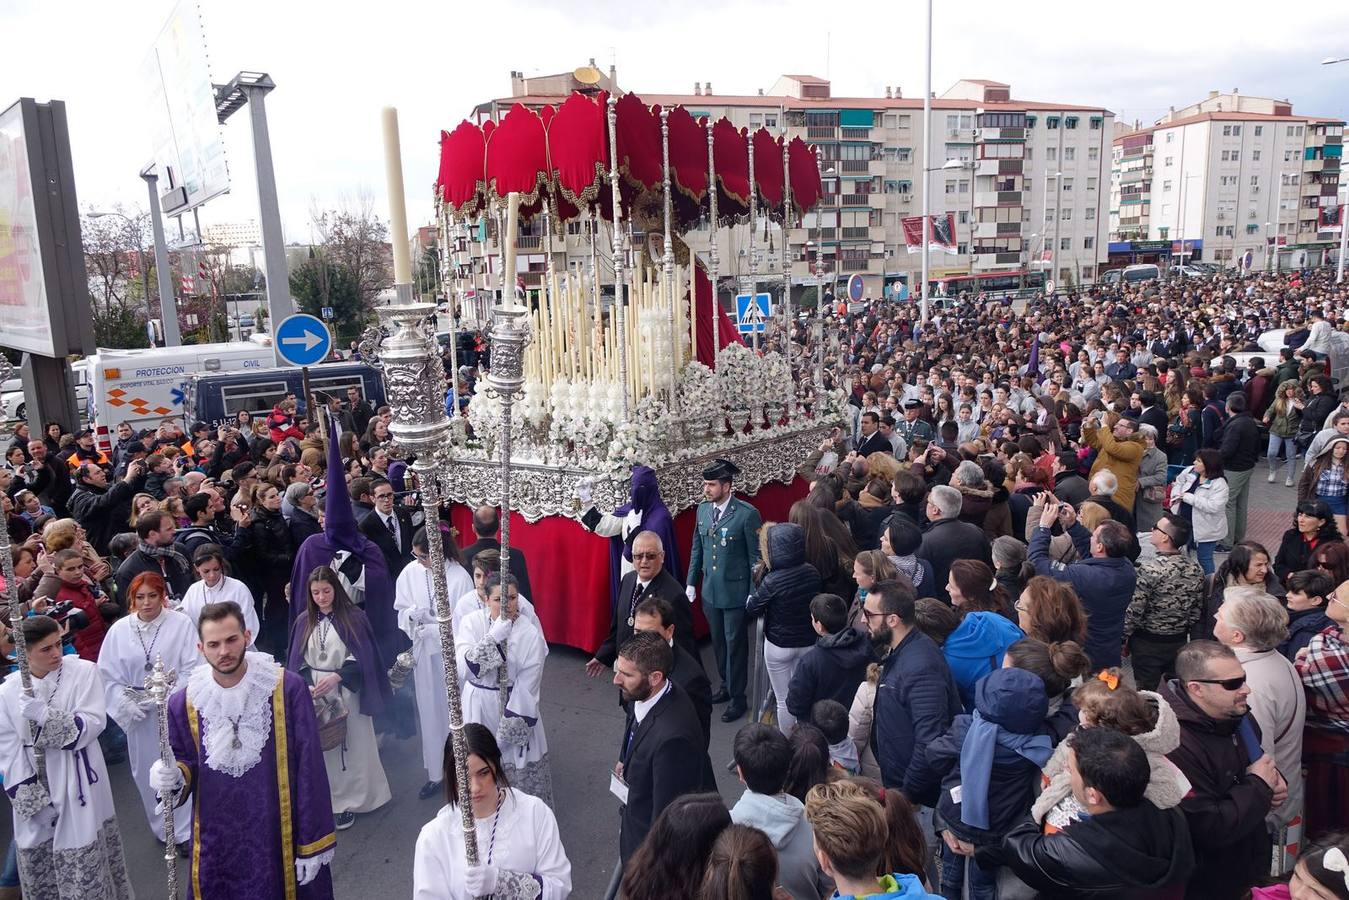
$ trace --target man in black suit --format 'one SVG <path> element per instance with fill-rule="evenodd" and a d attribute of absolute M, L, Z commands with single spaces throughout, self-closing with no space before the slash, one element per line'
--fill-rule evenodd
<path fill-rule="evenodd" d="M 655 819 L 674 799 L 685 794 L 717 789 L 694 706 L 683 690 L 667 678 L 673 667 L 674 651 L 662 636 L 643 631 L 630 638 L 619 650 L 614 679 L 630 709 L 611 788 L 622 802 L 620 833 L 620 859 L 624 866 L 643 841 Z"/>
<path fill-rule="evenodd" d="M 371 479 L 371 495 L 374 500 L 374 510 L 359 523 L 359 530 L 379 547 L 384 556 L 391 579 L 396 579 L 402 569 L 412 558 L 412 543 L 414 528 L 412 524 L 410 511 L 405 507 L 396 503 L 392 485 L 386 479 Z"/>
<path fill-rule="evenodd" d="M 1131 410 L 1125 415 L 1138 421 L 1142 424 L 1148 424 L 1154 427 L 1159 435 L 1165 436 L 1168 425 L 1168 416 L 1165 408 L 1158 405 L 1157 398 L 1153 392 L 1144 390 L 1136 390 L 1131 397 Z"/>
<path fill-rule="evenodd" d="M 710 722 L 712 706 L 712 694 L 709 680 L 701 663 L 697 657 L 690 655 L 676 643 L 676 619 L 672 607 L 673 601 L 653 595 L 642 600 L 635 610 L 634 632 L 650 632 L 658 634 L 671 646 L 674 657 L 673 667 L 666 677 L 682 689 L 692 702 L 704 735 L 704 751 L 708 748 L 710 741 Z"/>
<path fill-rule="evenodd" d="M 474 557 L 482 550 L 489 549 L 500 551 L 500 542 L 496 537 L 499 530 L 500 522 L 497 508 L 492 506 L 481 506 L 475 509 L 473 516 L 473 527 L 477 540 L 463 550 L 463 554 L 466 568 L 471 571 Z M 537 600 L 531 589 L 525 557 L 522 551 L 513 546 L 511 549 L 509 562 L 511 573 L 516 578 L 520 593 L 532 601 Z"/>
<path fill-rule="evenodd" d="M 893 455 L 893 446 L 888 437 L 880 433 L 880 419 L 878 414 L 871 411 L 861 413 L 860 426 L 860 436 L 856 450 L 858 457 L 864 458 L 873 452 L 884 452 Z"/>
<path fill-rule="evenodd" d="M 634 632 L 634 619 L 638 605 L 646 598 L 661 597 L 673 608 L 676 645 L 696 659 L 697 649 L 693 633 L 691 605 L 685 597 L 685 589 L 664 567 L 665 553 L 661 537 L 653 531 L 641 531 L 633 538 L 632 555 L 634 570 L 626 574 L 620 582 L 617 596 L 611 599 L 611 625 L 607 636 L 586 666 L 587 674 L 594 678 L 614 664 L 618 650 Z"/>

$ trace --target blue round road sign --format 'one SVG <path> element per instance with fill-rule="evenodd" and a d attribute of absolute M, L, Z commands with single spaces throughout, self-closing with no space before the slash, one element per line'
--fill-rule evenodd
<path fill-rule="evenodd" d="M 285 318 L 274 331 L 274 338 L 277 355 L 284 361 L 295 366 L 307 366 L 316 364 L 327 357 L 332 347 L 332 336 L 326 324 L 318 318 L 308 314 L 298 313 Z"/>
<path fill-rule="evenodd" d="M 849 279 L 847 289 L 849 299 L 855 302 L 862 301 L 864 290 L 864 282 L 863 277 L 859 274 L 853 274 Z"/>

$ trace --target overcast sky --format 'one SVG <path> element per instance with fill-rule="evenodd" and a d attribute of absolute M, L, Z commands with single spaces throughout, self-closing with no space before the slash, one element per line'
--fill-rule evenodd
<path fill-rule="evenodd" d="M 308 240 L 311 206 L 331 207 L 365 193 L 381 216 L 388 214 L 378 113 L 385 104 L 399 107 L 410 226 L 430 221 L 440 128 L 452 129 L 478 101 L 509 94 L 509 70 L 538 75 L 570 70 L 594 58 L 601 69 L 616 63 L 621 88 L 638 92 L 690 92 L 695 81 L 712 82 L 717 93 L 756 93 L 785 71 L 831 77 L 834 95 L 883 95 L 884 85 L 899 85 L 907 98 L 922 96 L 922 5 L 915 2 L 856 0 L 850 3 L 568 0 L 564 3 L 402 3 L 200 0 L 213 81 L 223 82 L 242 69 L 269 72 L 277 84 L 267 104 L 286 239 Z M 1349 64 L 1320 66 L 1326 56 L 1349 56 L 1349 3 L 1294 9 L 1243 0 L 1221 4 L 1148 1 L 1107 4 L 1044 0 L 1029 4 L 968 0 L 935 5 L 933 87 L 939 93 L 960 77 L 983 77 L 1011 83 L 1015 98 L 1102 105 L 1124 120 L 1148 122 L 1215 89 L 1288 98 L 1297 113 L 1349 117 Z M 67 102 L 81 206 L 145 205 L 145 190 L 137 175 L 152 153 L 144 125 L 147 101 L 138 73 L 150 45 L 174 5 L 170 0 L 8 0 L 0 5 L 0 109 L 22 95 Z M 224 129 L 233 190 L 202 208 L 202 225 L 256 218 L 256 196 L 248 118 L 240 112 Z"/>

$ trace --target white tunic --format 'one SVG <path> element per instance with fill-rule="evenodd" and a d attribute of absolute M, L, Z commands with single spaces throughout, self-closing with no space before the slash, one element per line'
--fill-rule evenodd
<path fill-rule="evenodd" d="M 435 622 L 434 603 L 434 590 L 430 568 L 418 563 L 406 565 L 398 577 L 395 586 L 395 605 L 399 626 L 413 642 L 414 670 L 414 685 L 417 702 L 424 763 L 428 783 L 442 780 L 444 745 L 449 733 L 448 714 L 439 630 Z M 448 598 L 452 601 L 467 591 L 472 592 L 472 577 L 456 562 L 446 559 L 445 566 Z"/>
<path fill-rule="evenodd" d="M 493 817 L 474 820 L 480 860 L 505 872 L 536 876 L 542 887 L 541 900 L 564 900 L 571 894 L 571 866 L 561 841 L 555 817 L 546 804 L 534 796 L 515 790 L 507 790 L 496 821 L 496 842 L 492 841 Z M 473 900 L 464 888 L 465 861 L 462 820 L 459 810 L 446 804 L 422 829 L 417 840 L 414 861 L 413 900 Z M 498 896 L 505 894 L 501 881 L 503 876 L 499 875 Z"/>
<path fill-rule="evenodd" d="M 462 594 L 454 604 L 452 612 L 452 622 L 456 640 L 462 624 L 464 617 L 475 611 L 488 609 L 485 599 L 474 589 Z M 523 595 L 518 595 L 517 606 L 519 615 L 532 620 L 542 633 L 542 627 L 533 604 Z"/>
<path fill-rule="evenodd" d="M 155 812 L 159 800 L 149 782 L 149 768 L 160 756 L 156 711 L 152 700 L 143 689 L 149 673 L 145 669 L 161 658 L 165 667 L 176 672 L 178 685 L 186 684 L 190 672 L 202 661 L 197 649 L 198 637 L 193 621 L 182 612 L 163 610 L 152 622 L 144 623 L 134 613 L 116 621 L 106 633 L 99 656 L 98 669 L 103 681 L 107 712 L 126 733 L 131 773 L 141 797 L 151 829 L 159 840 L 164 840 L 162 816 Z M 191 816 L 183 814 L 175 817 L 175 843 L 187 842 L 191 835 Z"/>
<path fill-rule="evenodd" d="M 63 656 L 60 668 L 33 682 L 34 695 L 46 702 L 51 711 L 37 738 L 44 746 L 49 802 L 39 807 L 31 792 L 37 788 L 28 722 L 20 711 L 21 680 L 18 672 L 11 673 L 0 686 L 0 775 L 13 803 L 13 823 L 24 896 L 36 900 L 100 900 L 132 897 L 115 815 L 108 772 L 97 740 L 106 724 L 103 686 L 95 664 L 73 656 Z"/>
<path fill-rule="evenodd" d="M 523 771 L 546 759 L 547 745 L 544 726 L 540 716 L 540 694 L 544 663 L 548 649 L 540 630 L 530 619 L 519 615 L 511 625 L 506 642 L 508 695 L 506 705 L 506 718 L 524 722 L 531 729 L 523 743 L 506 739 L 515 724 L 504 730 L 497 670 L 501 661 L 500 646 L 489 637 L 490 611 L 485 609 L 467 614 L 456 637 L 456 653 L 459 676 L 462 686 L 463 721 L 480 723 L 496 734 L 506 768 Z"/>
<path fill-rule="evenodd" d="M 337 692 L 348 713 L 346 724 L 346 736 L 342 745 L 324 752 L 325 767 L 327 772 L 334 815 L 345 812 L 362 813 L 377 809 L 391 800 L 391 792 L 381 763 L 372 717 L 360 713 L 360 696 L 340 685 Z M 310 682 L 314 684 L 329 673 L 337 673 L 348 659 L 354 659 L 335 628 L 326 623 L 321 623 L 311 634 L 305 650 L 304 661 L 310 668 Z M 372 684 L 365 689 L 376 689 Z M 326 652 L 326 659 L 319 658 Z"/>
<path fill-rule="evenodd" d="M 252 594 L 243 582 L 223 574 L 221 580 L 213 587 L 208 587 L 203 580 L 196 580 L 185 593 L 179 609 L 190 618 L 195 628 L 197 624 L 204 606 L 211 603 L 233 601 L 239 606 L 244 616 L 245 626 L 255 641 L 260 629 L 260 625 Z M 250 641 L 249 648 L 253 649 L 254 643 Z"/>

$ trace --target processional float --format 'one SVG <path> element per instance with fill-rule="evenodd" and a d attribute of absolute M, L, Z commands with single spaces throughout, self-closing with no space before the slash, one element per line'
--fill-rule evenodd
<path fill-rule="evenodd" d="M 815 386 L 810 403 L 798 403 L 798 377 L 784 354 L 752 350 L 737 340 L 718 347 L 715 294 L 720 262 L 716 236 L 720 228 L 746 222 L 753 232 L 761 215 L 787 229 L 818 202 L 822 189 L 815 153 L 799 139 L 736 128 L 727 119 L 698 121 L 684 108 L 648 107 L 632 93 L 620 97 L 575 93 L 559 106 L 536 111 L 517 104 L 500 122 L 464 123 L 441 135 L 440 170 L 435 186 L 442 278 L 453 314 L 473 279 L 455 265 L 451 234 L 467 225 L 496 236 L 498 248 L 486 388 L 472 396 L 466 417 L 446 414 L 447 385 L 435 333 L 435 304 L 413 301 L 396 113 L 384 111 L 397 303 L 380 310 L 383 328 L 367 332 L 362 355 L 384 374 L 393 438 L 410 457 L 427 523 L 436 523 L 442 502 L 501 507 L 501 572 L 509 572 L 511 510 L 533 523 L 546 516 L 578 516 L 571 501 L 584 479 L 598 502 L 614 508 L 627 497 L 630 466 L 643 463 L 656 471 L 667 506 L 675 513 L 699 502 L 700 471 L 715 457 L 732 458 L 743 472 L 741 486 L 752 493 L 771 481 L 788 482 L 827 429 L 842 418 L 847 396 Z M 468 782 L 451 615 L 439 528 L 429 527 L 427 536 L 466 856 L 471 865 L 478 859 Z M 516 283 L 518 228 L 538 222 L 547 263 L 536 305 L 527 303 Z M 554 245 L 573 223 L 589 239 L 588 269 L 556 272 Z M 707 262 L 701 265 L 682 237 L 706 224 L 710 238 Z M 783 237 L 783 336 L 792 321 L 788 241 Z M 609 240 L 600 240 L 600 222 L 608 223 Z"/>

